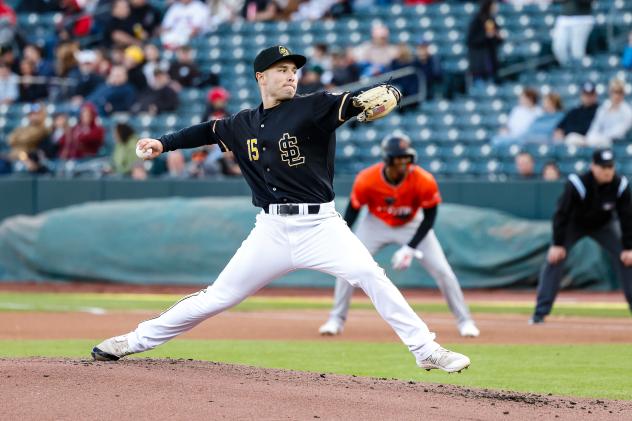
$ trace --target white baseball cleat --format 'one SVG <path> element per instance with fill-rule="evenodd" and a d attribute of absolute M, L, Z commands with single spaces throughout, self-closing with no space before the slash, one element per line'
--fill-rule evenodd
<path fill-rule="evenodd" d="M 449 373 L 455 372 L 459 372 L 469 366 L 471 362 L 469 358 L 465 355 L 448 350 L 444 348 L 440 347 L 427 358 L 419 362 L 418 363 L 419 367 L 428 371 L 432 369 L 440 369 Z"/>
<path fill-rule="evenodd" d="M 95 361 L 116 361 L 123 357 L 134 353 L 129 346 L 127 335 L 123 335 L 115 337 L 106 340 L 94 347 L 91 354 Z"/>
<path fill-rule="evenodd" d="M 334 336 L 342 333 L 343 329 L 343 325 L 339 322 L 335 320 L 330 319 L 324 324 L 319 328 L 319 333 L 324 336 Z"/>
<path fill-rule="evenodd" d="M 481 333 L 472 320 L 468 320 L 468 321 L 462 324 L 459 328 L 459 332 L 461 336 L 466 337 L 478 337 Z"/>

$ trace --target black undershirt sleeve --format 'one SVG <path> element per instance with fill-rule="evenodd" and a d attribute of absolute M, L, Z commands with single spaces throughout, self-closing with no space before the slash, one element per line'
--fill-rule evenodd
<path fill-rule="evenodd" d="M 206 145 L 217 143 L 213 135 L 212 126 L 213 121 L 208 121 L 185 128 L 173 133 L 166 134 L 157 139 L 163 144 L 163 153 L 166 152 L 178 149 L 183 149 L 194 148 Z"/>
<path fill-rule="evenodd" d="M 360 209 L 355 209 L 351 203 L 350 201 L 345 212 L 344 219 L 347 224 L 350 229 L 354 223 L 359 215 Z"/>
<path fill-rule="evenodd" d="M 411 240 L 409 241 L 408 246 L 412 248 L 416 248 L 423 239 L 432 228 L 436 219 L 438 209 L 437 205 L 433 207 L 423 209 L 424 217 L 415 234 Z"/>

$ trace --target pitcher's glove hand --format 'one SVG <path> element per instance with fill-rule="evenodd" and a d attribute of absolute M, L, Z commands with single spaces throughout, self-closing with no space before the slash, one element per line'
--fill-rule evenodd
<path fill-rule="evenodd" d="M 356 108 L 362 108 L 363 110 L 357 117 L 358 121 L 362 122 L 375 120 L 383 117 L 390 113 L 399 103 L 401 98 L 401 92 L 394 86 L 387 84 L 382 84 L 363 92 L 352 98 L 353 104 Z"/>

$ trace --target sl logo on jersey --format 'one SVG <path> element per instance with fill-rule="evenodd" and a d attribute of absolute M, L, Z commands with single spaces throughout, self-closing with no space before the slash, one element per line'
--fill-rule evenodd
<path fill-rule="evenodd" d="M 291 54 L 290 53 L 289 50 L 285 47 L 283 46 L 279 46 L 279 52 L 282 56 L 286 56 Z"/>
<path fill-rule="evenodd" d="M 297 138 L 288 134 L 290 133 L 285 133 L 279 141 L 279 149 L 281 153 L 281 157 L 282 161 L 287 162 L 289 166 L 295 166 L 300 165 L 305 163 L 305 157 L 301 156 L 299 147 L 297 143 Z"/>

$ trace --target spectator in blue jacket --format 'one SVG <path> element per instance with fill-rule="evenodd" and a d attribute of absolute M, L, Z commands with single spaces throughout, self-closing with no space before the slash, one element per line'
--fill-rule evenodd
<path fill-rule="evenodd" d="M 544 112 L 532 122 L 526 133 L 522 135 L 518 142 L 523 144 L 530 143 L 553 143 L 553 134 L 558 124 L 564 116 L 562 111 L 563 107 L 561 99 L 559 95 L 555 93 L 549 93 L 543 97 L 542 107 Z"/>
<path fill-rule="evenodd" d="M 123 65 L 117 65 L 112 67 L 106 82 L 99 86 L 87 99 L 89 101 L 95 104 L 100 114 L 109 114 L 113 112 L 126 111 L 130 110 L 136 99 L 137 93 L 133 86 L 128 81 L 127 71 Z"/>
<path fill-rule="evenodd" d="M 630 70 L 632 69 L 632 31 L 631 31 L 628 36 L 628 43 L 623 52 L 622 60 L 621 63 L 624 68 Z"/>

